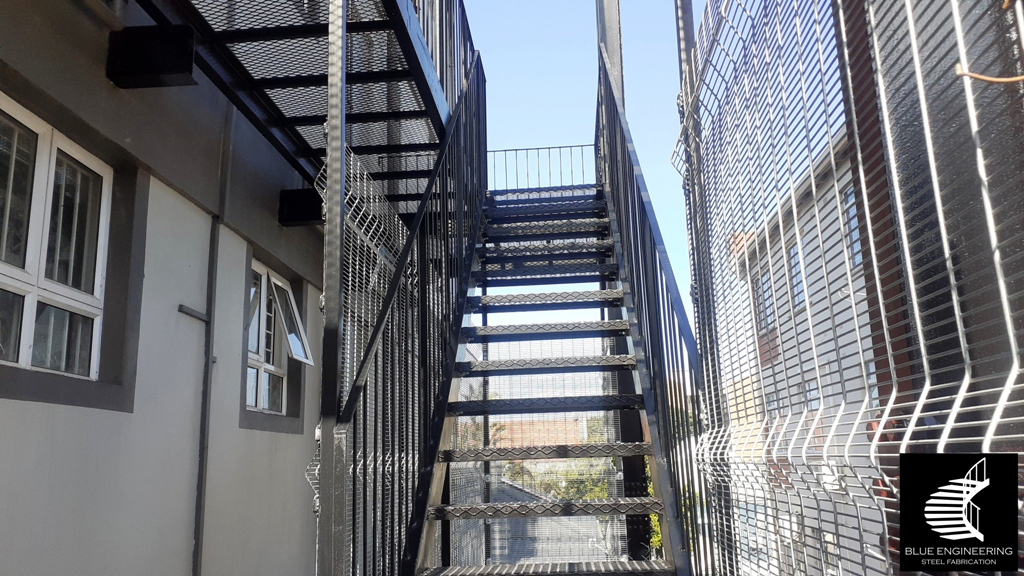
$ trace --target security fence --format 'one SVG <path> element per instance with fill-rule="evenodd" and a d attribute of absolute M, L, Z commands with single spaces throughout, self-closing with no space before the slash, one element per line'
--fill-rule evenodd
<path fill-rule="evenodd" d="M 900 452 L 1021 452 L 1024 403 L 1020 358 L 1024 279 L 1024 134 L 1024 86 L 1021 82 L 1024 20 L 1020 0 L 1003 2 L 840 0 L 832 1 L 710 0 L 694 42 L 683 42 L 682 129 L 674 160 L 683 176 L 689 213 L 697 340 L 701 355 L 699 468 L 710 485 L 707 498 L 712 574 L 888 574 L 898 572 L 900 559 Z"/>

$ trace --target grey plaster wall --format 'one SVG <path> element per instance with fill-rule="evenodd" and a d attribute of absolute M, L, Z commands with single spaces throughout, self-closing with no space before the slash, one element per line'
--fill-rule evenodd
<path fill-rule="evenodd" d="M 134 412 L 129 413 L 0 399 L 0 573 L 4 576 L 49 576 L 69 573 L 78 576 L 185 575 L 191 572 L 192 537 L 198 454 L 198 416 L 204 354 L 204 324 L 177 311 L 179 303 L 201 310 L 205 309 L 209 216 L 165 185 L 154 181 L 151 188 L 138 373 Z"/>
<path fill-rule="evenodd" d="M 200 403 L 204 356 L 204 323 L 177 311 L 179 303 L 201 311 L 205 309 L 210 217 L 168 186 L 154 179 L 151 185 L 138 378 L 133 414 L 0 399 L 0 576 L 191 574 Z M 319 368 L 305 368 L 301 435 L 241 429 L 238 418 L 242 387 L 244 292 L 249 276 L 246 241 L 223 226 L 220 237 L 212 387 L 203 558 L 203 574 L 259 576 L 315 574 L 315 518 L 312 512 L 312 492 L 303 475 L 315 449 L 314 432 L 318 417 Z M 316 289 L 304 284 L 306 327 L 314 358 L 319 358 L 322 327 Z"/>
<path fill-rule="evenodd" d="M 243 337 L 244 295 L 250 277 L 244 240 L 230 231 L 221 230 L 214 354 L 218 358 L 213 375 L 205 531 L 203 551 L 203 573 L 213 575 L 277 575 L 312 576 L 315 572 L 316 523 L 312 508 L 313 493 L 303 474 L 315 451 L 314 431 L 319 417 L 319 368 L 305 368 L 305 390 L 302 414 L 304 433 L 300 435 L 239 428 L 239 411 L 242 380 Z M 322 327 L 318 305 L 319 292 L 308 287 L 304 300 L 307 333 L 314 358 L 319 358 Z"/>
<path fill-rule="evenodd" d="M 180 304 L 205 312 L 211 213 L 221 215 L 214 354 L 218 359 L 212 373 L 203 570 L 208 575 L 312 575 L 315 571 L 315 519 L 311 511 L 312 492 L 302 475 L 315 450 L 313 435 L 319 411 L 319 367 L 305 368 L 301 434 L 241 429 L 243 291 L 248 277 L 248 252 L 291 280 L 303 280 L 308 335 L 314 358 L 319 358 L 321 326 L 316 287 L 322 282 L 322 232 L 315 227 L 283 228 L 276 223 L 279 190 L 303 186 L 300 176 L 198 70 L 199 86 L 121 91 L 104 77 L 109 28 L 78 0 L 0 0 L 0 90 L 122 173 L 141 169 L 154 175 L 149 196 L 137 374 L 133 406 L 126 412 L 0 399 L 0 576 L 119 576 L 191 574 L 204 351 L 204 323 L 177 311 Z M 128 24 L 148 24 L 147 18 L 131 3 Z M 111 245 L 110 258 L 126 257 Z"/>

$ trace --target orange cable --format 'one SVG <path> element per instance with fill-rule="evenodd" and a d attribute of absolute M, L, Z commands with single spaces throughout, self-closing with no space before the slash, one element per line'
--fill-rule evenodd
<path fill-rule="evenodd" d="M 961 65 L 958 62 L 955 66 L 955 72 L 958 76 L 971 78 L 992 83 L 1009 83 L 1024 82 L 1024 76 L 1008 77 L 993 77 L 964 71 Z"/>

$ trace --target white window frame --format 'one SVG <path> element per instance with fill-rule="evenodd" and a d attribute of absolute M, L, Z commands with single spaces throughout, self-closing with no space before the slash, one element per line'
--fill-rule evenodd
<path fill-rule="evenodd" d="M 25 265 L 24 270 L 0 260 L 0 288 L 24 297 L 18 361 L 14 363 L 1 361 L 1 364 L 76 378 L 98 380 L 100 354 L 112 190 L 113 169 L 4 94 L 0 91 L 0 109 L 38 135 L 30 208 Z M 93 292 L 87 293 L 45 278 L 45 259 L 48 238 L 47 229 L 52 204 L 56 162 L 58 150 L 99 175 L 102 179 L 99 226 L 96 250 L 96 264 Z M 89 376 L 85 376 L 33 366 L 32 361 L 36 312 L 39 303 L 48 304 L 93 320 Z"/>
<path fill-rule="evenodd" d="M 245 352 L 247 357 L 245 381 L 248 387 L 248 369 L 253 368 L 257 369 L 256 406 L 249 405 L 246 397 L 246 410 L 276 415 L 286 415 L 288 411 L 288 359 L 294 359 L 311 366 L 313 365 L 305 327 L 302 323 L 290 285 L 283 277 L 256 260 L 252 260 L 247 282 L 251 282 L 251 273 L 255 272 L 261 275 L 260 296 L 256 313 L 256 318 L 252 318 L 253 311 L 249 310 L 250 318 L 257 323 L 259 338 L 259 348 L 257 352 L 253 352 L 248 349 L 248 333 L 247 331 Z M 278 301 L 276 294 L 269 292 L 274 284 L 286 290 L 288 303 L 277 302 L 282 306 L 288 306 L 296 322 L 307 359 L 293 356 L 288 339 L 287 329 L 279 333 L 279 351 L 281 358 L 279 365 L 269 365 L 264 359 L 267 312 L 266 307 L 268 299 L 272 298 Z M 282 404 L 279 412 L 261 405 L 261 389 L 263 377 L 266 372 L 282 378 Z M 284 318 L 279 321 L 284 325 Z M 250 324 L 249 331 L 254 328 Z"/>

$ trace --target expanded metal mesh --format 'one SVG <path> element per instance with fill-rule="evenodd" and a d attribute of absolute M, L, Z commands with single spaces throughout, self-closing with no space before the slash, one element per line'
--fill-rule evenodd
<path fill-rule="evenodd" d="M 695 308 L 703 371 L 701 433 L 696 457 L 709 484 L 706 564 L 719 573 L 891 574 L 899 570 L 899 452 L 1021 451 L 1024 393 L 1020 380 L 1022 213 L 1024 87 L 1020 83 L 999 85 L 956 77 L 954 66 L 989 76 L 1021 75 L 1021 1 L 1004 11 L 998 3 L 856 0 L 799 2 L 710 0 L 693 52 L 695 76 L 684 79 L 684 121 L 675 160 L 685 178 L 695 289 Z"/>

